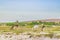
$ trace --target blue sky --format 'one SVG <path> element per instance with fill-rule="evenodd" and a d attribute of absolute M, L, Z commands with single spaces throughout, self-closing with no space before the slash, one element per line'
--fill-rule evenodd
<path fill-rule="evenodd" d="M 16 21 L 17 20 L 22 21 L 35 20 L 43 19 L 56 18 L 60 18 L 60 0 L 0 0 L 0 22 L 12 21 Z"/>

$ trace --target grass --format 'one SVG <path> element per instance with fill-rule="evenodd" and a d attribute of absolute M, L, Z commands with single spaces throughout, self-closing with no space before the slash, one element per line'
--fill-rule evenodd
<path fill-rule="evenodd" d="M 32 35 L 41 36 L 41 34 L 39 34 L 41 31 L 41 27 L 40 27 L 36 29 L 31 29 L 33 28 L 29 26 L 31 25 L 27 26 L 23 26 L 22 28 L 22 26 L 17 28 L 17 29 L 10 30 L 11 26 L 0 26 L 0 33 L 8 32 L 12 32 L 17 34 L 27 32 L 27 33 Z M 53 36 L 53 33 L 60 33 L 60 27 L 45 27 L 44 31 L 42 32 L 46 32 L 51 33 L 49 35 L 47 34 L 44 36 Z M 58 37 L 60 37 L 59 35 Z M 29 33 L 30 32 L 32 33 Z"/>

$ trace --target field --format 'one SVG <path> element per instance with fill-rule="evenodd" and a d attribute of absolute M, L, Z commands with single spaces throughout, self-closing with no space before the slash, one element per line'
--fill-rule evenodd
<path fill-rule="evenodd" d="M 41 31 L 41 27 L 39 27 L 35 29 L 32 27 L 29 26 L 31 25 L 27 26 L 22 26 L 24 27 L 20 26 L 22 27 L 19 26 L 18 28 L 14 29 L 11 30 L 11 28 L 10 30 L 11 26 L 0 26 L 0 32 L 1 34 L 7 32 L 17 33 L 16 34 L 27 32 L 28 34 L 30 32 L 32 34 L 37 35 L 41 32 L 44 32 L 53 34 L 53 33 L 57 34 L 60 33 L 60 26 L 54 27 L 45 27 L 43 31 Z M 37 34 L 34 34 L 35 33 Z M 42 33 L 42 34 L 43 34 L 44 33 Z"/>
<path fill-rule="evenodd" d="M 13 23 L 5 23 L 5 25 L 2 25 L 0 24 L 0 40 L 5 40 L 1 38 L 2 35 L 7 40 L 9 39 L 10 40 L 9 38 L 13 38 L 11 39 L 12 40 L 14 39 L 15 40 L 15 37 L 16 37 L 16 40 L 18 40 L 19 39 L 19 40 L 29 40 L 30 39 L 30 40 L 37 40 L 38 37 L 38 40 L 40 40 L 40 38 L 41 38 L 41 40 L 43 39 L 44 40 L 45 39 L 45 40 L 51 39 L 52 40 L 51 38 L 53 38 L 53 40 L 55 40 L 55 39 L 57 40 L 60 39 L 60 25 L 59 24 L 52 23 L 50 22 L 50 23 L 47 22 L 45 23 L 45 22 L 43 24 L 46 26 L 44 28 L 43 31 L 41 30 L 42 29 L 42 25 L 41 25 L 42 23 L 41 22 L 38 22 L 38 23 L 37 22 L 29 22 L 27 23 L 27 22 L 22 22 L 22 23 L 19 23 L 19 26 L 17 28 L 15 27 L 13 29 L 10 28 L 12 27 Z M 35 25 L 39 25 L 39 27 L 36 28 L 34 28 Z M 14 35 L 16 36 L 14 37 Z M 47 39 L 45 37 L 47 37 Z M 20 37 L 21 39 L 19 39 Z M 55 38 L 58 38 L 58 39 Z M 9 36 L 9 35 L 11 35 Z M 2 23 L 3 24 L 3 23 Z M 6 37 L 7 36 L 7 37 Z M 22 38 L 21 37 L 22 37 Z M 42 37 L 42 38 L 41 38 Z M 8 39 L 7 39 L 8 38 Z M 36 38 L 36 39 L 35 38 Z"/>

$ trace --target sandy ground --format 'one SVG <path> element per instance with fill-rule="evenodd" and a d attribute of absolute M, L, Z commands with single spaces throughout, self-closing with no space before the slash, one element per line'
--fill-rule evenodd
<path fill-rule="evenodd" d="M 32 36 L 27 34 L 27 32 L 18 34 L 17 36 L 17 34 L 8 32 L 9 33 L 6 33 L 0 34 L 0 40 L 60 40 L 60 38 L 53 37 L 53 38 L 42 36 L 44 35 L 40 36 Z M 45 32 L 44 32 L 40 32 L 40 34 L 49 34 Z M 36 34 L 35 32 L 34 34 Z M 33 33 L 32 32 L 32 34 L 33 34 Z"/>
<path fill-rule="evenodd" d="M 0 40 L 60 40 L 60 38 L 51 38 L 42 36 L 40 37 L 31 37 L 31 35 L 20 34 L 18 35 L 14 34 L 10 35 L 9 33 L 9 35 L 5 34 L 0 34 Z"/>

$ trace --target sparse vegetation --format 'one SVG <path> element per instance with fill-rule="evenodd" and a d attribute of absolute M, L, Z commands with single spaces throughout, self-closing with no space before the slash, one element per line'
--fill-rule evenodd
<path fill-rule="evenodd" d="M 0 25 L 0 34 L 4 33 L 4 32 L 12 32 L 12 33 L 16 33 L 17 35 L 21 33 L 25 33 L 26 32 L 27 34 L 26 35 L 30 35 L 32 38 L 33 36 L 41 37 L 43 35 L 47 37 L 49 37 L 52 38 L 54 36 L 54 34 L 57 34 L 60 33 L 60 27 L 59 24 L 57 24 L 55 25 L 55 23 L 54 22 L 42 22 L 40 23 L 40 22 L 37 23 L 37 22 L 19 22 L 19 27 L 15 29 L 12 30 L 9 29 L 12 27 L 12 25 L 14 25 L 14 22 L 11 22 L 11 23 L 9 22 L 9 23 L 3 23 Z M 41 28 L 42 28 L 41 24 L 44 24 L 45 25 L 45 27 L 43 31 L 41 31 Z M 36 28 L 36 29 L 32 29 L 34 25 L 39 25 L 39 28 Z M 45 32 L 50 34 L 40 34 L 40 32 Z M 60 37 L 60 35 L 56 36 L 58 38 Z M 53 25 L 57 27 L 53 27 Z M 5 26 L 2 25 L 5 24 Z M 56 25 L 57 25 L 57 26 Z"/>

